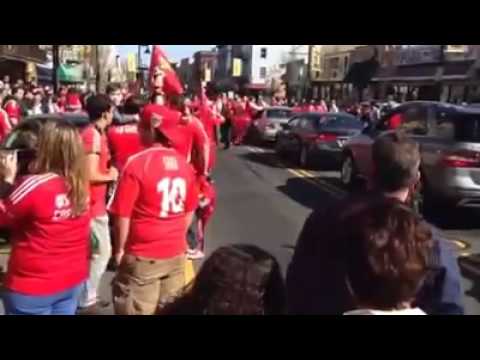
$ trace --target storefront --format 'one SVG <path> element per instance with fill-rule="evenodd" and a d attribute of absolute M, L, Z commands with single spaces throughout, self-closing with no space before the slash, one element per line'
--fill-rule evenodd
<path fill-rule="evenodd" d="M 42 50 L 39 45 L 0 45 L 0 77 L 7 75 L 9 75 L 12 82 L 14 82 L 20 79 L 25 81 L 36 80 L 38 75 L 37 73 L 36 64 L 42 64 L 46 62 L 46 51 Z"/>

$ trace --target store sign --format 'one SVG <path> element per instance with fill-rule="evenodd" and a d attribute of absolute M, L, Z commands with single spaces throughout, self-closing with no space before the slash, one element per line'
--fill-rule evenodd
<path fill-rule="evenodd" d="M 41 49 L 39 45 L 0 45 L 0 57 L 3 56 L 21 60 L 26 61 L 30 61 L 38 63 L 42 63 L 46 62 L 46 51 Z"/>
<path fill-rule="evenodd" d="M 239 58 L 234 58 L 233 61 L 233 77 L 240 77 L 242 74 L 242 60 Z"/>
<path fill-rule="evenodd" d="M 426 64 L 439 63 L 441 60 L 441 49 L 440 45 L 434 45 L 430 46 L 414 46 L 409 48 L 397 50 L 396 65 L 400 66 L 405 65 L 411 65 Z"/>
<path fill-rule="evenodd" d="M 322 46 L 320 45 L 311 45 L 311 56 L 309 66 L 310 64 L 310 72 L 312 81 L 317 81 L 321 80 L 322 72 L 322 68 L 323 64 L 322 59 Z"/>
<path fill-rule="evenodd" d="M 446 47 L 445 51 L 449 53 L 466 53 L 469 51 L 469 47 L 471 46 L 465 45 L 446 45 Z"/>
<path fill-rule="evenodd" d="M 127 57 L 127 71 L 131 73 L 133 73 L 137 71 L 137 55 L 132 53 L 129 53 Z"/>
<path fill-rule="evenodd" d="M 204 72 L 204 79 L 206 82 L 210 82 L 211 80 L 211 70 L 208 68 L 206 68 Z"/>

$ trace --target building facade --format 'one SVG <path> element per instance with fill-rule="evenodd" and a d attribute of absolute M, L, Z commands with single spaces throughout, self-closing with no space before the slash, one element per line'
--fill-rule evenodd
<path fill-rule="evenodd" d="M 216 69 L 217 63 L 217 51 L 199 51 L 194 54 L 193 59 L 191 78 L 191 83 L 194 91 L 200 89 L 201 85 L 204 84 L 208 87 L 213 80 Z"/>
<path fill-rule="evenodd" d="M 47 60 L 47 51 L 43 45 L 0 45 L 0 76 L 10 75 L 10 80 L 14 82 L 19 79 L 30 81 L 33 80 L 37 80 L 37 64 L 44 64 Z"/>
<path fill-rule="evenodd" d="M 177 70 L 178 75 L 180 79 L 184 85 L 186 92 L 190 94 L 193 90 L 194 87 L 193 82 L 193 59 L 191 58 L 185 58 L 181 60 Z"/>
<path fill-rule="evenodd" d="M 215 74 L 215 84 L 219 89 L 226 90 L 240 91 L 254 93 L 275 93 L 282 84 L 282 79 L 286 72 L 286 65 L 291 58 L 292 54 L 300 58 L 302 51 L 298 48 L 302 45 L 219 45 L 217 48 L 217 68 Z M 301 56 L 308 56 L 308 53 Z"/>
<path fill-rule="evenodd" d="M 412 45 L 410 46 L 395 46 L 393 52 L 393 65 L 389 67 L 382 66 L 377 74 L 372 80 L 375 88 L 380 89 L 379 98 L 392 95 L 400 101 L 419 100 L 445 101 L 455 103 L 474 101 L 480 98 L 479 76 L 477 69 L 479 62 L 479 45 Z"/>
<path fill-rule="evenodd" d="M 363 45 L 312 45 L 310 60 L 311 61 L 310 70 L 310 79 L 311 91 L 308 97 L 315 99 L 323 99 L 329 101 L 334 99 L 338 101 L 346 101 L 352 97 L 353 91 L 353 85 L 343 82 L 348 72 L 351 62 L 350 58 L 354 50 Z"/>

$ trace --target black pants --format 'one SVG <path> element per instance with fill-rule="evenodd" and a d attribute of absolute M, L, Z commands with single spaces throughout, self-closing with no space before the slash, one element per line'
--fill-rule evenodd
<path fill-rule="evenodd" d="M 230 120 L 226 120 L 221 126 L 221 142 L 224 144 L 225 148 L 229 148 L 230 147 L 231 137 L 231 131 L 232 125 Z"/>
<path fill-rule="evenodd" d="M 187 234 L 187 242 L 190 250 L 196 249 L 199 243 L 198 239 L 197 230 L 197 225 L 198 221 L 196 213 L 196 211 L 193 216 L 192 223 L 189 228 Z"/>

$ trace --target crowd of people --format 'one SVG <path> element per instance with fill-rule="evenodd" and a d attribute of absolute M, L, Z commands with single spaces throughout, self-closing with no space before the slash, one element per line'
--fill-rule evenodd
<path fill-rule="evenodd" d="M 463 314 L 460 275 L 454 256 L 437 231 L 410 209 L 410 198 L 419 178 L 420 154 L 417 144 L 397 133 L 379 137 L 373 148 L 376 188 L 367 194 L 353 196 L 340 203 L 320 205 L 306 221 L 284 282 L 279 264 L 272 255 L 254 245 L 230 245 L 216 250 L 204 263 L 194 280 L 186 285 L 185 275 L 186 259 L 203 259 L 205 247 L 205 229 L 215 210 L 216 190 L 211 175 L 216 163 L 215 154 L 219 142 L 241 144 L 253 119 L 268 106 L 265 100 L 222 94 L 210 99 L 203 88 L 192 100 L 172 90 L 164 73 L 159 69 L 153 75 L 151 96 L 148 101 L 115 85 L 109 86 L 104 94 L 61 88 L 57 97 L 48 88 L 18 83 L 11 87 L 7 78 L 1 83 L 2 111 L 2 141 L 15 126 L 18 136 L 0 153 L 0 227 L 9 229 L 12 249 L 4 282 L 3 300 L 7 314 L 96 314 L 108 304 L 99 297 L 100 282 L 111 260 L 116 270 L 111 292 L 116 315 L 245 315 L 300 314 Z M 86 112 L 90 125 L 80 129 L 58 116 L 44 122 L 18 122 L 26 115 Z M 335 101 L 294 105 L 294 111 L 340 111 Z M 371 114 L 373 106 L 348 109 L 361 115 Z"/>

